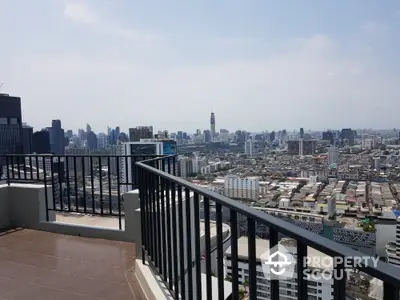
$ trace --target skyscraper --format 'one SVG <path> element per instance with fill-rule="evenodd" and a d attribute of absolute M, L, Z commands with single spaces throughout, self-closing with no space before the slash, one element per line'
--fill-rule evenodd
<path fill-rule="evenodd" d="M 32 152 L 39 154 L 46 154 L 51 152 L 50 141 L 50 135 L 48 131 L 44 130 L 36 132 L 33 134 L 32 145 Z"/>
<path fill-rule="evenodd" d="M 98 148 L 98 139 L 96 135 L 93 131 L 89 131 L 87 135 L 87 145 L 90 150 L 94 150 Z"/>
<path fill-rule="evenodd" d="M 213 112 L 211 113 L 210 122 L 210 128 L 212 141 L 216 140 L 215 139 L 216 134 L 215 125 L 215 116 Z"/>
<path fill-rule="evenodd" d="M 33 133 L 33 127 L 31 127 L 27 125 L 23 125 L 22 130 L 22 139 L 23 153 L 26 154 L 30 154 L 32 153 Z"/>
<path fill-rule="evenodd" d="M 15 154 L 22 153 L 22 120 L 21 99 L 18 97 L 14 97 L 7 94 L 0 94 L 0 167 L 5 164 L 5 158 L 1 156 L 7 154 Z"/>
<path fill-rule="evenodd" d="M 51 150 L 53 153 L 58 154 L 64 154 L 65 152 L 65 141 L 64 130 L 62 129 L 61 122 L 60 120 L 53 120 L 50 134 Z"/>
<path fill-rule="evenodd" d="M 303 139 L 304 135 L 304 129 L 302 128 L 300 128 L 300 138 Z"/>

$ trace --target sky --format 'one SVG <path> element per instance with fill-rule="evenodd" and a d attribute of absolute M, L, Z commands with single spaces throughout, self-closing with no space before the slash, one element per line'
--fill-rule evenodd
<path fill-rule="evenodd" d="M 61 119 L 64 128 L 76 130 L 90 124 L 95 132 L 105 132 L 107 126 L 120 126 L 122 130 L 141 125 L 153 125 L 156 129 L 181 130 L 193 132 L 197 129 L 209 129 L 210 112 L 215 112 L 217 129 L 258 131 L 300 128 L 317 129 L 350 127 L 355 128 L 399 128 L 400 96 L 400 1 L 341 0 L 301 1 L 277 0 L 210 0 L 176 1 L 154 0 L 0 0 L 0 82 L 5 82 L 0 92 L 22 97 L 23 120 L 38 130 L 50 125 L 52 119 Z"/>

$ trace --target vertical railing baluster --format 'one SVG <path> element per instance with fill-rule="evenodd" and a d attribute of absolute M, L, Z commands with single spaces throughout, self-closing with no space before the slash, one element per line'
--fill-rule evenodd
<path fill-rule="evenodd" d="M 24 174 L 24 180 L 27 180 L 26 176 L 27 178 L 26 163 L 26 156 L 22 156 L 24 157 L 21 157 L 21 161 L 23 162 Z"/>
<path fill-rule="evenodd" d="M 200 223 L 200 215 L 199 198 L 199 194 L 196 192 L 194 192 L 194 216 L 195 238 L 195 252 L 196 254 L 195 259 L 196 273 L 195 271 L 196 285 L 196 299 L 202 299 L 202 292 L 201 269 L 201 251 L 200 246 L 201 248 Z"/>
<path fill-rule="evenodd" d="M 110 161 L 110 156 L 107 156 L 107 161 L 108 173 L 107 171 L 108 177 L 108 185 L 109 203 L 109 215 L 111 215 L 113 214 L 112 209 L 112 193 L 111 184 L 112 186 L 110 170 L 111 166 Z"/>
<path fill-rule="evenodd" d="M 239 291 L 238 284 L 239 286 L 238 275 L 238 240 L 238 233 L 237 214 L 234 210 L 230 209 L 230 213 L 231 233 L 231 256 L 232 278 L 232 299 L 234 300 L 238 300 L 239 298 Z"/>
<path fill-rule="evenodd" d="M 33 180 L 33 166 L 32 159 L 32 155 L 29 155 L 29 160 L 30 176 L 30 180 Z"/>
<path fill-rule="evenodd" d="M 46 215 L 46 221 L 49 221 L 49 211 L 48 196 L 47 181 L 46 166 L 45 168 L 46 163 L 45 160 L 45 156 L 42 157 L 43 167 L 43 173 L 44 181 L 45 197 Z M 38 156 L 37 159 L 39 158 Z"/>
<path fill-rule="evenodd" d="M 156 232 L 157 230 L 157 254 L 157 265 L 159 269 L 160 274 L 164 273 L 163 272 L 163 267 L 162 252 L 161 247 L 162 249 L 162 245 L 161 241 L 163 233 L 163 229 L 161 226 L 161 218 L 160 197 L 160 177 L 157 175 L 154 176 L 155 199 L 155 204 L 156 208 L 155 212 L 156 218 L 157 224 L 156 222 L 157 227 Z"/>
<path fill-rule="evenodd" d="M 71 212 L 71 205 L 70 188 L 70 179 L 69 166 L 70 156 L 66 156 L 66 182 L 67 190 L 68 212 Z"/>
<path fill-rule="evenodd" d="M 170 182 L 167 178 L 165 181 L 166 185 L 166 217 L 167 222 L 166 226 L 167 238 L 167 248 L 168 258 L 167 262 L 168 266 L 168 277 L 169 289 L 173 291 L 173 276 L 172 263 L 173 263 L 172 259 L 171 234 L 171 213 L 170 192 L 171 194 Z"/>
<path fill-rule="evenodd" d="M 142 263 L 145 264 L 145 253 L 146 237 L 145 230 L 146 218 L 145 205 L 144 196 L 145 198 L 144 191 L 144 183 L 143 185 L 144 179 L 144 171 L 140 166 L 140 169 L 137 165 L 136 168 L 135 172 L 140 173 L 139 181 L 137 182 L 139 189 L 140 210 L 141 214 L 141 228 L 142 254 Z"/>
<path fill-rule="evenodd" d="M 166 195 L 165 188 L 166 190 L 165 179 L 160 177 L 161 181 L 161 196 L 160 194 L 161 200 L 161 221 L 162 227 L 161 231 L 162 235 L 162 249 L 163 253 L 162 254 L 163 258 L 162 265 L 162 273 L 164 281 L 165 282 L 167 282 L 168 278 L 167 262 L 168 263 L 169 263 L 167 257 L 167 232 L 166 219 L 166 207 L 165 203 L 166 199 Z"/>
<path fill-rule="evenodd" d="M 95 201 L 94 183 L 94 171 L 93 160 L 93 156 L 90 156 L 90 172 L 91 190 L 92 208 L 92 213 L 95 214 L 96 214 Z"/>
<path fill-rule="evenodd" d="M 181 298 L 182 300 L 186 299 L 185 278 L 185 261 L 184 240 L 184 234 L 183 230 L 184 226 L 183 221 L 183 203 L 182 186 L 178 184 L 178 190 L 177 188 L 178 198 L 178 204 L 179 226 L 178 224 L 179 232 L 179 254 L 180 276 L 180 292 Z"/>
<path fill-rule="evenodd" d="M 185 188 L 185 197 L 186 219 L 186 241 L 187 255 L 187 259 L 188 289 L 187 298 L 188 300 L 193 298 L 193 268 L 192 247 L 193 247 L 192 242 L 191 236 L 192 236 L 192 220 L 191 216 L 192 212 L 191 207 L 191 203 L 190 190 L 187 188 Z"/>
<path fill-rule="evenodd" d="M 176 198 L 176 186 L 175 182 L 171 182 L 171 199 L 172 203 L 171 207 L 172 213 L 172 226 L 173 258 L 173 263 L 174 269 L 173 267 L 174 275 L 174 286 L 175 296 L 177 300 L 179 298 L 179 294 L 178 263 L 178 255 L 177 234 L 177 219 Z"/>
<path fill-rule="evenodd" d="M 125 175 L 125 185 L 124 192 L 127 192 L 129 189 L 129 176 L 127 171 L 128 169 L 128 156 L 126 156 L 123 158 L 117 157 L 116 160 L 123 159 L 124 159 L 124 163 L 125 167 L 124 171 Z M 137 173 L 137 169 L 135 166 L 135 161 L 131 166 L 131 169 L 134 171 L 135 177 Z M 134 189 L 133 184 L 132 185 L 134 179 L 132 175 L 131 181 L 132 179 L 131 186 L 131 190 L 133 190 Z M 117 176 L 121 176 L 121 174 L 117 174 Z M 138 182 L 136 182 L 137 187 L 138 186 Z M 122 174 L 122 171 L 121 172 Z"/>
<path fill-rule="evenodd" d="M 83 194 L 83 198 L 84 212 L 86 215 L 87 211 L 87 206 L 86 189 L 86 171 L 85 166 L 86 160 L 86 156 L 82 156 L 81 158 L 82 170 L 82 180 Z"/>
<path fill-rule="evenodd" d="M 119 230 L 122 230 L 122 221 L 121 204 L 121 199 L 120 182 L 120 168 L 119 159 L 116 159 L 117 177 L 117 198 L 118 204 L 117 202 L 118 208 L 118 212 L 119 226 Z M 110 169 L 109 170 L 109 174 L 111 174 Z"/>
<path fill-rule="evenodd" d="M 104 213 L 104 205 L 103 200 L 104 202 L 103 195 L 103 186 L 102 169 L 102 157 L 100 156 L 98 157 L 99 171 L 99 180 L 100 198 L 100 212 L 102 216 Z"/>
<path fill-rule="evenodd" d="M 35 160 L 36 167 L 35 165 L 36 169 L 36 175 L 38 182 L 40 182 L 40 178 L 39 163 L 39 157 L 37 154 L 35 157 L 36 162 Z"/>
<path fill-rule="evenodd" d="M 279 281 L 277 280 L 273 280 L 272 275 L 270 279 L 271 291 L 271 299 L 279 299 Z M 275 229 L 271 228 L 269 228 L 269 233 L 270 247 L 268 248 L 272 249 L 278 245 L 278 233 Z"/>
<path fill-rule="evenodd" d="M 210 216 L 210 202 L 209 198 L 205 197 L 204 198 L 204 214 L 205 238 L 204 236 L 205 242 L 205 253 L 202 254 L 202 257 L 204 254 L 205 258 L 206 280 L 206 298 L 208 299 L 212 299 L 212 279 L 211 256 L 211 239 Z"/>
<path fill-rule="evenodd" d="M 301 242 L 297 241 L 297 279 L 298 287 L 297 285 L 298 295 L 298 299 L 301 300 L 307 300 L 308 296 L 308 292 L 307 291 L 308 287 L 307 285 L 307 281 L 304 276 L 304 270 L 308 267 L 304 264 L 306 263 L 305 259 L 307 256 L 307 245 Z"/>
<path fill-rule="evenodd" d="M 223 265 L 224 267 L 223 260 L 223 242 L 224 236 L 223 238 L 222 217 L 222 207 L 220 203 L 216 203 L 216 222 L 217 228 L 216 226 L 217 232 L 217 260 L 218 290 L 219 300 L 225 300 L 224 291 L 224 272 Z"/>
<path fill-rule="evenodd" d="M 74 180 L 75 198 L 75 211 L 78 212 L 79 212 L 79 203 L 78 186 L 77 169 L 77 165 L 76 156 L 73 156 L 73 160 L 74 176 Z"/>
<path fill-rule="evenodd" d="M 173 166 L 173 170 L 171 171 L 173 171 L 173 175 L 176 176 L 176 156 L 173 156 L 172 159 Z"/>
<path fill-rule="evenodd" d="M 257 277 L 256 269 L 257 265 L 256 254 L 256 224 L 255 220 L 248 217 L 247 219 L 248 229 L 248 246 L 249 268 L 249 291 L 251 299 L 256 299 L 257 291 L 257 280 L 256 275 Z M 278 299 L 276 298 L 270 297 L 272 298 L 270 299 Z"/>
<path fill-rule="evenodd" d="M 52 154 L 50 157 L 50 161 L 51 179 L 51 183 L 53 199 L 53 206 L 54 210 L 57 210 L 56 203 L 55 187 L 54 180 L 54 157 Z M 44 167 L 46 167 L 45 165 Z"/>
<path fill-rule="evenodd" d="M 15 180 L 14 164 L 14 157 L 12 156 L 10 156 L 11 160 L 11 175 L 13 180 Z"/>
<path fill-rule="evenodd" d="M 9 156 L 6 155 L 5 158 L 6 162 L 7 178 L 7 185 L 10 186 L 10 167 L 9 160 Z"/>
<path fill-rule="evenodd" d="M 61 157 L 59 156 L 57 157 L 58 163 L 58 177 L 60 196 L 60 210 L 63 211 L 63 189 L 62 180 L 64 176 L 63 171 L 62 169 L 61 171 Z"/>
<path fill-rule="evenodd" d="M 21 158 L 23 157 L 19 156 L 16 156 L 17 164 L 17 168 L 18 180 L 21 180 L 21 172 L 20 168 Z"/>
<path fill-rule="evenodd" d="M 345 299 L 346 295 L 345 287 L 346 285 L 346 276 L 344 276 L 345 272 L 344 265 L 343 261 L 342 263 L 338 262 L 338 259 L 333 261 L 337 263 L 334 265 L 335 273 L 340 275 L 343 274 L 343 276 L 339 276 L 338 278 L 334 279 L 334 299 L 337 300 L 341 299 Z"/>
<path fill-rule="evenodd" d="M 157 252 L 156 239 L 157 241 L 156 234 L 157 234 L 155 224 L 156 226 L 156 220 L 154 194 L 154 188 L 153 184 L 154 184 L 153 176 L 154 176 L 152 172 L 148 172 L 147 182 L 148 182 L 149 192 L 149 196 L 150 218 L 150 225 L 149 230 L 151 234 L 151 241 L 150 239 L 151 245 L 151 258 L 157 269 L 158 265 L 157 256 L 158 256 Z M 151 166 L 151 161 L 150 164 Z"/>

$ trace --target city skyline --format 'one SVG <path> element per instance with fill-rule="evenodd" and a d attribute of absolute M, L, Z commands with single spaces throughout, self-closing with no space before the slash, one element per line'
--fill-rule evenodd
<path fill-rule="evenodd" d="M 181 130 L 190 132 L 197 128 L 209 128 L 207 118 L 212 110 L 216 115 L 216 128 L 245 128 L 249 131 L 258 131 L 267 128 L 297 128 L 300 124 L 305 128 L 339 128 L 343 126 L 354 128 L 397 128 L 398 95 L 400 91 L 397 53 L 399 49 L 398 35 L 400 22 L 400 6 L 394 1 L 379 2 L 369 1 L 346 1 L 319 3 L 307 1 L 291 5 L 290 9 L 282 2 L 254 2 L 250 6 L 237 1 L 195 4 L 167 4 L 161 1 L 131 3 L 131 1 L 58 1 L 40 0 L 32 2 L 16 0 L 2 2 L 3 16 L 0 21 L 1 28 L 8 28 L 13 23 L 13 30 L 2 31 L 2 40 L 7 42 L 7 47 L 0 48 L 0 81 L 5 82 L 0 92 L 22 97 L 23 120 L 37 129 L 46 127 L 52 119 L 62 119 L 63 127 L 77 129 L 87 122 L 97 131 L 108 126 L 121 126 L 124 130 L 137 124 L 148 124 L 171 131 Z"/>

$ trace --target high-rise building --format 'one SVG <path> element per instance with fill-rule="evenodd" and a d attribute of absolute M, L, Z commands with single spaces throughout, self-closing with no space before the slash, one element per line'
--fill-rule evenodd
<path fill-rule="evenodd" d="M 354 145 L 354 140 L 356 135 L 354 131 L 350 128 L 344 128 L 346 129 L 342 129 L 341 134 L 341 138 L 343 143 L 345 144 L 352 145 L 350 146 Z"/>
<path fill-rule="evenodd" d="M 204 130 L 203 134 L 204 138 L 204 142 L 206 143 L 210 143 L 212 140 L 212 134 L 210 130 Z"/>
<path fill-rule="evenodd" d="M 0 166 L 5 165 L 5 158 L 1 155 L 10 154 L 17 154 L 22 153 L 22 120 L 21 99 L 18 97 L 14 97 L 7 94 L 0 94 Z"/>
<path fill-rule="evenodd" d="M 288 153 L 291 155 L 312 155 L 315 153 L 316 145 L 316 141 L 314 140 L 289 140 L 287 144 L 288 146 Z"/>
<path fill-rule="evenodd" d="M 303 139 L 304 137 L 304 129 L 302 128 L 300 128 L 300 139 Z"/>
<path fill-rule="evenodd" d="M 325 140 L 330 141 L 331 144 L 335 143 L 334 142 L 334 136 L 333 132 L 329 131 L 325 131 L 327 132 L 323 132 L 322 136 L 322 140 Z"/>
<path fill-rule="evenodd" d="M 65 152 L 65 141 L 64 130 L 62 129 L 61 122 L 60 120 L 53 120 L 50 135 L 51 151 L 55 154 L 59 154 L 63 155 Z"/>
<path fill-rule="evenodd" d="M 210 118 L 210 129 L 211 133 L 212 141 L 214 141 L 216 136 L 215 119 L 215 115 L 212 111 Z"/>
<path fill-rule="evenodd" d="M 332 146 L 328 148 L 328 163 L 330 167 L 333 164 L 337 164 L 338 159 L 339 155 L 339 149 L 336 147 Z"/>
<path fill-rule="evenodd" d="M 34 151 L 32 151 L 33 141 L 33 127 L 31 127 L 27 125 L 23 125 L 22 130 L 22 139 L 23 153 L 26 154 L 30 154 Z"/>
<path fill-rule="evenodd" d="M 87 133 L 87 145 L 89 149 L 90 150 L 94 150 L 98 148 L 98 140 L 96 134 L 92 131 L 91 131 Z"/>
<path fill-rule="evenodd" d="M 48 131 L 44 130 L 40 131 L 38 131 L 33 134 L 32 143 L 32 151 L 33 153 L 42 154 L 46 154 L 51 153 L 50 139 L 50 135 Z"/>
<path fill-rule="evenodd" d="M 105 133 L 100 133 L 97 135 L 98 143 L 98 148 L 102 149 L 106 148 L 107 144 L 107 137 Z"/>
<path fill-rule="evenodd" d="M 275 140 L 276 135 L 275 137 L 275 131 L 272 131 L 270 134 L 269 139 L 270 137 L 270 142 L 274 142 Z"/>
<path fill-rule="evenodd" d="M 245 154 L 249 156 L 252 156 L 254 153 L 254 143 L 252 139 L 251 138 L 249 139 L 245 142 Z"/>
<path fill-rule="evenodd" d="M 135 128 L 130 128 L 129 131 L 129 141 L 133 142 L 137 142 L 144 138 L 153 138 L 153 127 L 151 126 L 138 126 Z"/>

